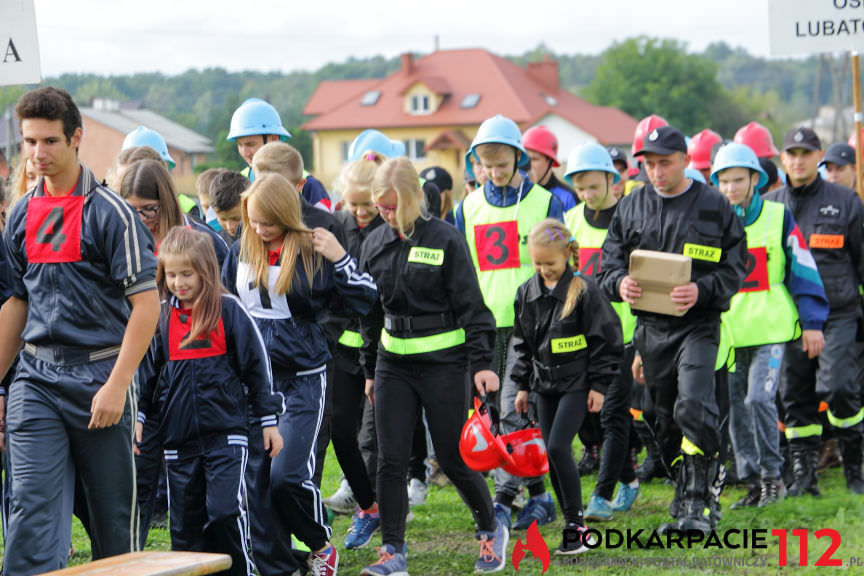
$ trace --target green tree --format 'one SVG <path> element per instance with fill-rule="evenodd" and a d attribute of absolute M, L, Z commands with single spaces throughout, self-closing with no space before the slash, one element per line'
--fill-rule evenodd
<path fill-rule="evenodd" d="M 710 124 L 711 108 L 721 102 L 724 90 L 717 80 L 717 64 L 702 56 L 687 53 L 685 45 L 677 40 L 648 38 L 643 36 L 614 44 L 606 51 L 593 79 L 585 91 L 585 96 L 596 104 L 617 107 L 637 118 L 657 113 L 686 133 L 698 132 Z"/>

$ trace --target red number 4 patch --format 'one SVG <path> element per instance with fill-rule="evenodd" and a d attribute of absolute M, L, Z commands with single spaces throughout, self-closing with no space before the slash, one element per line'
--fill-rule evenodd
<path fill-rule="evenodd" d="M 53 263 L 76 262 L 81 260 L 81 232 L 84 196 L 68 196 L 59 198 L 45 197 L 31 198 L 28 204 L 25 225 L 25 241 L 27 258 L 30 263 Z"/>

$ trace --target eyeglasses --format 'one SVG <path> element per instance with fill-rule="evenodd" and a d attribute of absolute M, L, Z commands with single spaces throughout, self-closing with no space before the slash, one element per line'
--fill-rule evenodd
<path fill-rule="evenodd" d="M 375 206 L 379 212 L 383 215 L 388 215 L 394 213 L 397 209 L 399 205 L 382 205 L 376 203 Z"/>
<path fill-rule="evenodd" d="M 136 211 L 142 219 L 151 219 L 155 217 L 159 214 L 161 207 L 157 203 L 152 205 L 144 206 L 136 209 Z"/>

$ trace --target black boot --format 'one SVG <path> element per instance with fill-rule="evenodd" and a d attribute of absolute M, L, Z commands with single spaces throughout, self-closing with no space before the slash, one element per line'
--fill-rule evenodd
<path fill-rule="evenodd" d="M 707 534 L 712 528 L 710 517 L 710 488 L 714 474 L 713 459 L 702 455 L 683 455 L 685 477 L 685 483 L 683 509 L 679 509 L 679 529 L 683 531 L 696 530 Z"/>
<path fill-rule="evenodd" d="M 788 496 L 799 496 L 807 493 L 817 496 L 821 496 L 818 486 L 816 471 L 818 465 L 819 453 L 819 449 L 804 449 L 793 446 L 791 450 L 793 481 L 787 492 Z"/>
<path fill-rule="evenodd" d="M 655 478 L 663 478 L 667 475 L 660 458 L 660 452 L 654 438 L 644 422 L 634 422 L 634 427 L 646 450 L 646 455 L 641 465 L 637 467 L 635 472 L 637 477 L 641 483 L 648 483 Z"/>
<path fill-rule="evenodd" d="M 673 520 L 663 524 L 658 528 L 658 533 L 663 534 L 669 530 L 678 530 L 678 521 L 681 517 L 683 509 L 684 489 L 685 483 L 683 462 L 681 458 L 677 458 L 673 463 L 671 468 L 673 488 L 674 486 L 673 498 L 669 506 L 669 513 Z"/>
<path fill-rule="evenodd" d="M 600 444 L 591 444 L 584 447 L 583 457 L 582 458 L 578 465 L 578 470 L 581 478 L 594 473 L 599 469 L 600 457 Z"/>
<path fill-rule="evenodd" d="M 855 494 L 864 494 L 864 478 L 862 478 L 862 439 L 860 435 L 854 438 L 846 439 L 841 438 L 840 443 L 842 455 L 844 475 L 846 479 L 847 490 Z"/>

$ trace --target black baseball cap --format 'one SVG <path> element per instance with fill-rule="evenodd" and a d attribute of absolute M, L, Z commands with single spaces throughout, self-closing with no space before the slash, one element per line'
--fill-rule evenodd
<path fill-rule="evenodd" d="M 821 142 L 818 136 L 812 129 L 804 127 L 799 127 L 791 130 L 785 135 L 782 150 L 787 151 L 791 149 L 821 150 Z"/>
<path fill-rule="evenodd" d="M 620 162 L 624 164 L 625 169 L 629 167 L 629 162 L 626 154 L 622 152 L 619 148 L 612 146 L 608 146 L 607 150 L 613 162 L 613 163 Z"/>
<path fill-rule="evenodd" d="M 418 175 L 426 181 L 434 183 L 441 192 L 453 189 L 453 181 L 451 176 L 447 170 L 438 166 L 434 166 L 426 168 Z"/>
<path fill-rule="evenodd" d="M 640 156 L 648 153 L 652 153 L 662 155 L 670 155 L 676 152 L 687 154 L 687 146 L 685 138 L 681 132 L 676 128 L 672 126 L 663 126 L 654 129 L 645 136 L 643 143 L 643 148 L 633 156 Z"/>
<path fill-rule="evenodd" d="M 823 158 L 819 163 L 820 167 L 827 163 L 831 163 L 839 166 L 852 165 L 856 164 L 856 157 L 855 148 L 844 143 L 835 143 L 828 147 Z"/>

